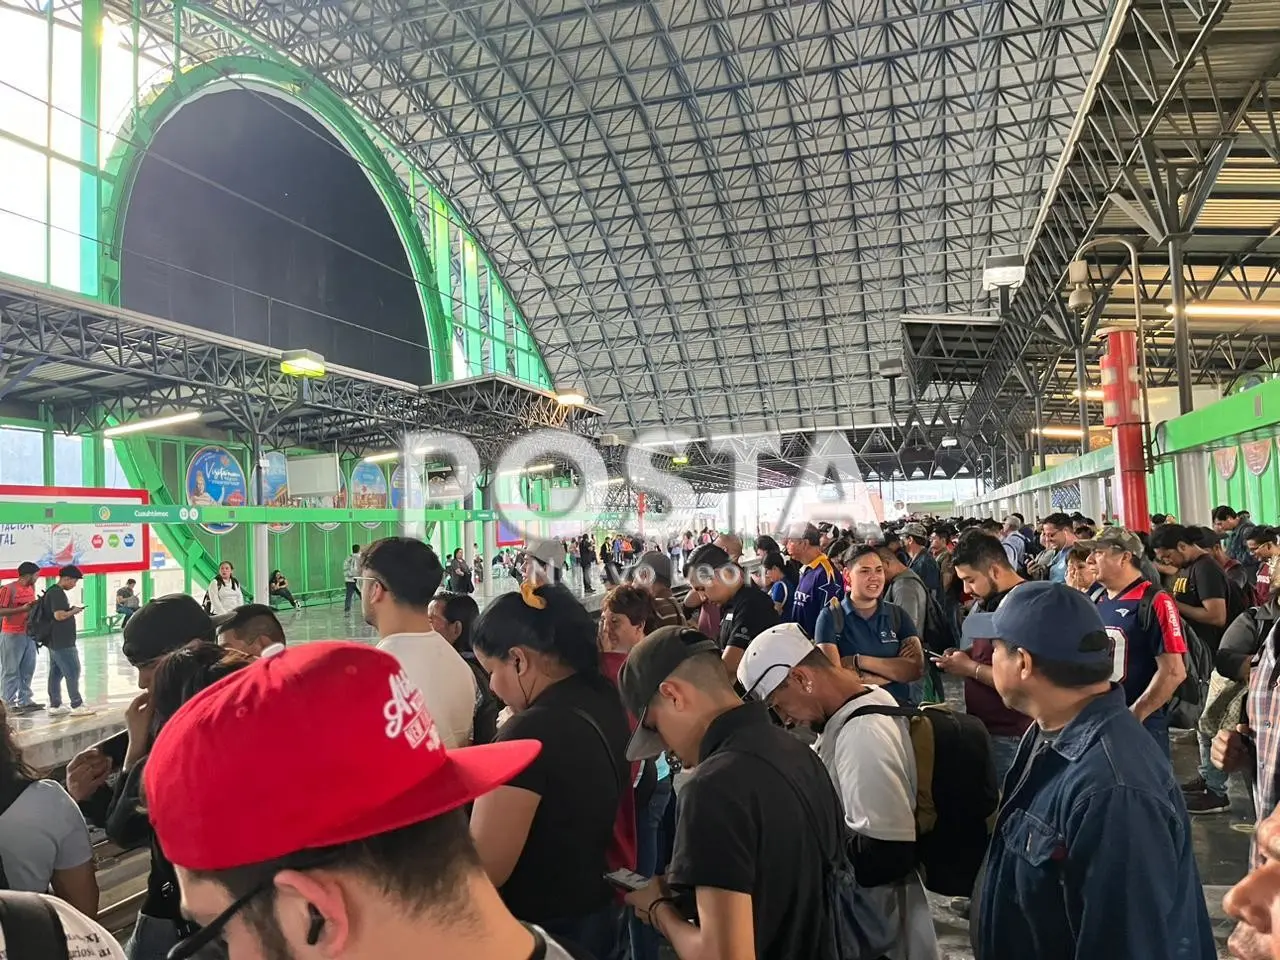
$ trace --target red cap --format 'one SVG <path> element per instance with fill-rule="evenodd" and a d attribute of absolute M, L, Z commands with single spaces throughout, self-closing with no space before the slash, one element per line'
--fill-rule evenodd
<path fill-rule="evenodd" d="M 517 741 L 446 751 L 421 696 L 393 656 L 366 645 L 350 643 L 312 643 L 290 648 L 236 672 L 191 698 L 163 728 L 146 762 L 144 777 L 149 816 L 169 861 L 190 870 L 221 870 L 271 860 L 294 852 L 350 842 L 401 828 L 449 812 L 502 785 L 530 764 L 542 745 L 536 741 Z M 227 828 L 226 811 L 240 809 L 251 794 L 255 811 Z"/>

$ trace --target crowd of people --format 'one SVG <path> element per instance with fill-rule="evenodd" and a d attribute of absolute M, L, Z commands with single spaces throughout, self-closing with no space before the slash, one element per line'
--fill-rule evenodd
<path fill-rule="evenodd" d="M 1280 957 L 1270 918 L 1280 903 L 1276 679 L 1280 672 L 1274 576 L 1280 533 L 1220 506 L 1206 528 L 1162 517 L 1146 532 L 1057 512 L 1038 521 L 916 518 L 873 534 L 810 524 L 754 540 L 759 566 L 746 572 L 741 538 L 725 533 L 640 553 L 603 597 L 598 623 L 564 584 L 583 558 L 557 541 L 521 551 L 518 588 L 477 606 L 457 565 L 418 540 L 389 537 L 352 552 L 346 573 L 377 643 L 290 643 L 271 605 L 242 603 L 224 611 L 181 594 L 140 603 L 124 625 L 123 653 L 139 677 L 125 732 L 82 752 L 68 765 L 65 790 L 25 766 L 11 736 L 0 741 L 0 855 L 8 888 L 53 894 L 90 919 L 98 898 L 86 822 L 152 854 L 147 894 L 125 952 L 129 958 L 442 956 L 487 958 L 919 960 L 941 956 L 927 890 L 968 919 L 978 960 L 1033 957 L 1216 958 L 1188 817 L 1228 810 L 1227 777 L 1240 772 L 1259 824 L 1252 871 L 1225 901 L 1239 923 L 1230 945 L 1240 958 Z M 0 588 L 4 698 L 10 713 L 30 708 L 18 619 L 47 603 L 55 630 L 75 608 L 32 594 L 37 571 Z M 1179 784 L 1171 764 L 1170 728 L 1195 730 L 1199 776 Z M 246 784 L 253 784 L 253 812 L 241 811 Z"/>

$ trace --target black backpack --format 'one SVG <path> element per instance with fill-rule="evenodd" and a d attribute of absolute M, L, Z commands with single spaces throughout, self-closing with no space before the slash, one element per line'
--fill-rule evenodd
<path fill-rule="evenodd" d="M 47 898 L 37 893 L 6 890 L 0 892 L 0 928 L 4 933 L 5 954 L 9 960 L 69 960 L 69 950 L 65 931 L 58 913 Z"/>
<path fill-rule="evenodd" d="M 47 644 L 52 635 L 54 623 L 53 612 L 47 592 L 42 592 L 34 607 L 28 612 L 27 625 L 27 633 L 40 645 Z"/>
<path fill-rule="evenodd" d="M 1179 612 L 1181 630 L 1188 649 L 1184 657 L 1186 676 L 1169 701 L 1167 714 L 1169 726 L 1181 729 L 1196 729 L 1208 699 L 1210 677 L 1214 668 L 1213 651 Z M 1148 581 L 1136 611 L 1143 630 L 1151 630 L 1155 623 L 1154 599 L 1163 589 Z"/>
<path fill-rule="evenodd" d="M 1000 792 L 992 755 L 990 736 L 984 724 L 972 715 L 956 712 L 944 704 L 929 704 L 916 707 L 869 705 L 852 711 L 846 723 L 858 716 L 885 716 L 907 718 L 917 770 L 916 824 L 917 830 L 916 850 L 926 888 L 942 895 L 964 897 L 971 896 L 986 853 L 993 815 L 998 808 Z M 838 736 L 840 729 L 826 728 L 823 736 Z"/>

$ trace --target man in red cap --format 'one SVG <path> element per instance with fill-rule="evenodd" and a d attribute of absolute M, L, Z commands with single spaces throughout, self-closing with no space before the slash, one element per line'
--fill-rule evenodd
<path fill-rule="evenodd" d="M 161 730 L 145 768 L 145 793 L 154 829 L 179 878 L 184 911 L 204 929 L 169 952 L 169 960 L 185 960 L 221 938 L 231 960 L 305 958 L 376 960 L 393 957 L 446 957 L 457 960 L 566 960 L 575 955 L 509 914 L 477 859 L 463 807 L 504 784 L 527 766 L 541 747 L 536 741 L 515 741 L 448 751 L 416 688 L 393 656 L 361 644 L 313 643 L 260 660 L 193 697 Z M 249 783 L 257 800 L 253 816 L 227 818 L 243 801 Z"/>

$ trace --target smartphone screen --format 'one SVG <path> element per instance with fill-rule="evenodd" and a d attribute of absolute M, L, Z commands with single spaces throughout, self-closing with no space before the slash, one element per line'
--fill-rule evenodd
<path fill-rule="evenodd" d="M 615 886 L 628 891 L 635 891 L 643 888 L 648 884 L 649 878 L 627 869 L 623 868 L 604 875 L 605 879 Z"/>

